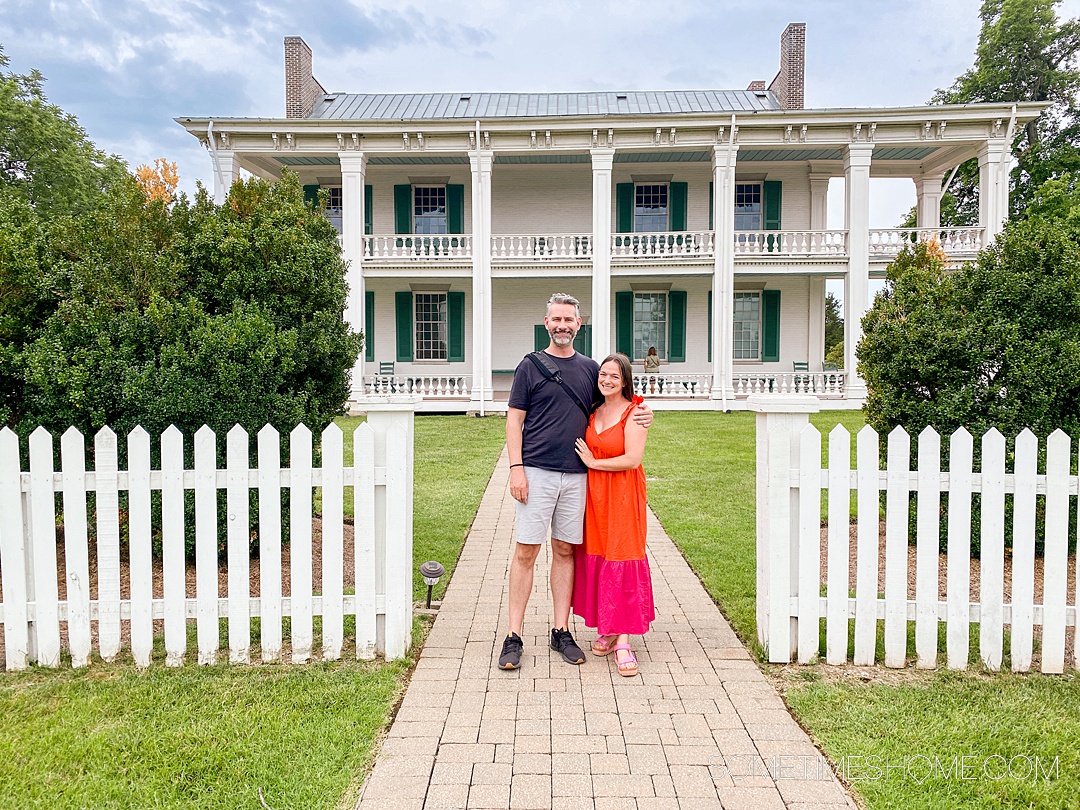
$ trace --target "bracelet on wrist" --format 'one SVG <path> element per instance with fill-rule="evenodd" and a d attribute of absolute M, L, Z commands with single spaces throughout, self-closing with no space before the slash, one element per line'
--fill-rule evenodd
<path fill-rule="evenodd" d="M 518 464 L 513 464 L 509 465 L 511 469 L 515 467 L 524 467 L 524 463 L 516 463 Z"/>

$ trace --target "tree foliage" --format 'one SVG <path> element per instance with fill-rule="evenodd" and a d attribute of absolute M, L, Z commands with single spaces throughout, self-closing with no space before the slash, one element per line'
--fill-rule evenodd
<path fill-rule="evenodd" d="M 75 117 L 48 102 L 43 90 L 44 78 L 35 70 L 28 74 L 18 74 L 8 69 L 9 60 L 0 46 L 0 189 L 15 193 L 43 215 L 85 212 L 93 208 L 97 197 L 108 185 L 126 175 L 126 169 L 120 158 L 106 155 L 91 142 Z"/>
<path fill-rule="evenodd" d="M 1009 438 L 1028 427 L 1042 438 L 1058 428 L 1080 436 L 1080 246 L 1060 221 L 1030 220 L 1010 224 L 1002 236 L 973 263 L 947 269 L 945 256 L 934 243 L 906 248 L 889 267 L 886 285 L 863 320 L 864 335 L 857 350 L 860 373 L 868 383 L 867 422 L 882 434 L 899 425 L 914 433 L 929 425 L 946 435 L 962 425 L 977 436 L 994 426 Z"/>
<path fill-rule="evenodd" d="M 829 362 L 835 362 L 843 368 L 844 340 L 844 320 L 840 313 L 840 301 L 831 293 L 827 293 L 825 300 L 825 360 Z"/>
<path fill-rule="evenodd" d="M 1058 21 L 1055 9 L 1061 0 L 984 0 L 980 13 L 982 24 L 973 67 L 957 78 L 951 87 L 937 91 L 931 103 L 956 104 L 991 102 L 998 103 L 1033 101 L 1051 103 L 1049 109 L 1014 135 L 1012 147 L 1017 164 L 1011 173 L 1011 217 L 1017 217 L 1027 206 L 1043 182 L 1080 169 L 1080 117 L 1075 104 L 1080 85 L 1080 73 L 1075 65 L 1080 48 L 1080 20 Z M 942 225 L 978 225 L 978 163 L 973 158 L 960 166 L 942 199 Z"/>
<path fill-rule="evenodd" d="M 189 434 L 205 423 L 222 435 L 236 423 L 254 432 L 268 422 L 286 432 L 302 421 L 317 431 L 342 411 L 348 396 L 347 375 L 357 356 L 362 338 L 341 321 L 347 293 L 335 229 L 305 202 L 298 180 L 291 174 L 275 185 L 255 179 L 235 184 L 224 206 L 216 206 L 202 189 L 192 203 L 183 197 L 170 208 L 161 200 L 148 200 L 142 187 L 133 179 L 115 185 L 93 213 L 61 218 L 49 225 L 43 259 L 44 286 L 35 290 L 41 316 L 13 360 L 22 381 L 22 397 L 11 415 L 23 433 L 40 424 L 58 431 L 72 425 L 90 433 L 107 424 L 124 434 L 138 423 L 155 435 L 173 423 Z"/>

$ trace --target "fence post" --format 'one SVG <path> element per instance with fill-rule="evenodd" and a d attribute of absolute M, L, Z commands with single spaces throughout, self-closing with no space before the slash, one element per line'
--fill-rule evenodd
<path fill-rule="evenodd" d="M 376 573 L 376 600 L 385 606 L 377 618 L 376 649 L 388 659 L 404 657 L 411 643 L 413 596 L 413 535 L 412 531 L 413 501 L 414 423 L 415 407 L 424 398 L 412 395 L 361 396 L 355 403 L 355 410 L 366 414 L 374 435 L 375 468 L 385 470 L 385 487 L 377 487 L 375 506 L 375 556 L 379 569 Z"/>
<path fill-rule="evenodd" d="M 756 621 L 759 640 L 770 662 L 788 662 L 796 651 L 798 632 L 797 618 L 790 617 L 784 634 L 781 616 L 790 616 L 790 598 L 798 595 L 798 537 L 799 491 L 789 486 L 790 470 L 798 466 L 798 434 L 808 423 L 808 414 L 820 411 L 820 403 L 816 397 L 805 395 L 763 395 L 748 397 L 747 404 L 756 414 Z M 771 468 L 770 455 L 782 463 L 778 452 L 786 458 L 786 467 L 777 471 Z M 771 627 L 782 637 L 770 642 L 773 633 Z M 770 449 L 770 439 L 781 444 Z"/>

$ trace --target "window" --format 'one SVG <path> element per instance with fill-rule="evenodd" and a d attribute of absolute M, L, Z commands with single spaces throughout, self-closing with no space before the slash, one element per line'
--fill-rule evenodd
<path fill-rule="evenodd" d="M 415 297 L 415 360 L 444 360 L 448 358 L 447 347 L 447 293 L 426 293 L 416 292 Z"/>
<path fill-rule="evenodd" d="M 442 186 L 414 186 L 413 213 L 413 234 L 448 234 L 446 187 Z"/>
<path fill-rule="evenodd" d="M 655 347 L 661 359 L 667 359 L 668 311 L 668 294 L 664 292 L 635 293 L 633 303 L 633 360 L 639 360 L 645 357 L 650 347 Z"/>
<path fill-rule="evenodd" d="M 763 229 L 762 220 L 762 185 L 758 183 L 736 183 L 735 190 L 735 231 L 758 231 Z"/>
<path fill-rule="evenodd" d="M 734 314 L 733 355 L 735 360 L 759 360 L 761 356 L 761 292 L 736 292 L 734 298 Z"/>
<path fill-rule="evenodd" d="M 326 189 L 328 193 L 326 215 L 339 234 L 343 232 L 343 211 L 342 188 L 339 186 L 333 186 Z"/>
<path fill-rule="evenodd" d="M 327 213 L 336 213 L 340 216 L 343 207 L 342 196 L 342 188 L 338 186 L 327 187 L 328 194 Z"/>
<path fill-rule="evenodd" d="M 641 233 L 651 233 L 667 231 L 669 226 L 668 211 L 668 186 L 664 184 L 640 184 L 635 186 L 634 227 L 634 232 Z"/>

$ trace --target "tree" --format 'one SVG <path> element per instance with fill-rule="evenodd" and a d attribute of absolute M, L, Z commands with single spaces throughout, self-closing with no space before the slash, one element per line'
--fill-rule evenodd
<path fill-rule="evenodd" d="M 990 102 L 1001 103 L 1029 101 L 1051 102 L 1049 109 L 1014 135 L 1012 147 L 1018 165 L 1011 171 L 1011 217 L 1023 212 L 1041 184 L 1064 173 L 1080 169 L 1080 117 L 1074 103 L 1080 87 L 1080 75 L 1075 66 L 1080 47 L 1080 20 L 1058 21 L 1054 8 L 1061 0 L 984 0 L 980 13 L 982 23 L 974 66 L 956 79 L 951 87 L 936 92 L 930 103 L 958 104 Z M 974 159 L 960 165 L 942 200 L 942 225 L 978 225 L 978 164 Z"/>
<path fill-rule="evenodd" d="M 844 337 L 844 320 L 840 313 L 840 301 L 833 295 L 827 292 L 825 300 L 825 360 L 829 362 L 836 362 L 839 366 L 843 367 Z"/>
<path fill-rule="evenodd" d="M 348 395 L 347 374 L 357 358 L 362 339 L 342 322 L 347 290 L 334 228 L 305 202 L 297 177 L 291 173 L 275 185 L 259 180 L 236 183 L 223 206 L 216 206 L 202 188 L 193 203 L 183 196 L 170 208 L 160 199 L 150 201 L 134 178 L 114 186 L 94 213 L 59 220 L 50 228 L 48 280 L 52 310 L 16 359 L 24 380 L 22 433 L 40 424 L 61 431 L 71 424 L 88 433 L 108 424 L 122 434 L 139 424 L 154 434 L 173 424 L 190 433 L 206 423 L 221 435 L 237 423 L 254 432 L 269 422 L 285 432 L 301 422 L 318 431 L 343 410 Z"/>
<path fill-rule="evenodd" d="M 1080 436 L 1080 263 L 1080 246 L 1060 221 L 1028 220 L 1014 223 L 974 262 L 951 270 L 941 249 L 925 243 L 906 248 L 888 268 L 886 285 L 863 320 L 864 335 L 857 350 L 860 371 L 868 387 L 867 422 L 883 435 L 898 425 L 914 433 L 929 425 L 946 435 L 962 425 L 977 436 L 994 426 L 1009 438 L 1028 427 L 1043 439 L 1057 428 Z"/>
<path fill-rule="evenodd" d="M 0 188 L 16 192 L 43 216 L 91 211 L 99 196 L 108 185 L 126 176 L 125 166 L 119 158 L 107 155 L 95 147 L 75 118 L 47 101 L 43 91 L 44 79 L 37 70 L 25 75 L 8 70 L 9 60 L 0 46 Z"/>
<path fill-rule="evenodd" d="M 136 168 L 135 175 L 148 200 L 161 200 L 167 205 L 173 202 L 176 196 L 176 190 L 179 180 L 176 162 L 170 162 L 164 158 L 156 158 L 154 168 L 144 164 Z"/>

